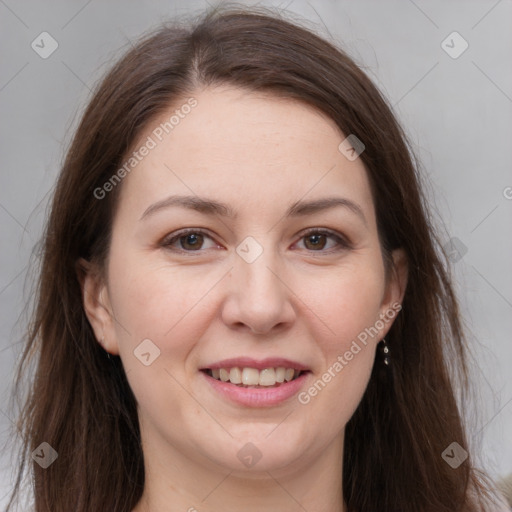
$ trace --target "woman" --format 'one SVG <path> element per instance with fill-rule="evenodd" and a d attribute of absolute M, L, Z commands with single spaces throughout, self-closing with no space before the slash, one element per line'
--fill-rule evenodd
<path fill-rule="evenodd" d="M 309 31 L 266 11 L 236 9 L 211 11 L 189 27 L 170 25 L 148 36 L 127 53 L 104 78 L 84 114 L 59 177 L 46 230 L 37 308 L 24 355 L 25 366 L 38 354 L 36 376 L 21 420 L 33 472 L 36 511 L 53 511 L 280 510 L 341 511 L 490 511 L 491 483 L 474 467 L 455 393 L 467 386 L 465 345 L 457 303 L 419 185 L 419 177 L 401 130 L 378 90 L 346 54 Z"/>

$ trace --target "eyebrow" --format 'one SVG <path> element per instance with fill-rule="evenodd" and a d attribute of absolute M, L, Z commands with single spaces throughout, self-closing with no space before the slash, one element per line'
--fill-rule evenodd
<path fill-rule="evenodd" d="M 237 219 L 237 214 L 229 205 L 212 199 L 195 196 L 184 196 L 172 195 L 149 206 L 144 212 L 139 220 L 143 220 L 161 210 L 173 207 L 180 207 L 193 210 L 208 215 L 217 215 L 232 219 Z M 357 203 L 345 198 L 333 196 L 309 201 L 298 201 L 292 204 L 285 214 L 285 218 L 311 215 L 323 211 L 337 207 L 342 207 L 346 208 L 361 218 L 365 225 L 368 225 L 362 209 Z"/>

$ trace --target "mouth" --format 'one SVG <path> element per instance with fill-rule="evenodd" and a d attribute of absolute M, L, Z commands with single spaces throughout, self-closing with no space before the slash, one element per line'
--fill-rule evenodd
<path fill-rule="evenodd" d="M 310 372 L 307 370 L 301 370 L 289 367 L 278 366 L 265 368 L 261 370 L 251 367 L 236 367 L 207 368 L 200 370 L 210 377 L 216 380 L 234 385 L 243 388 L 276 388 L 295 380 L 304 374 Z"/>
<path fill-rule="evenodd" d="M 307 383 L 312 372 L 309 368 L 302 364 L 288 359 L 278 358 L 269 358 L 262 360 L 258 360 L 246 357 L 223 360 L 201 368 L 199 373 L 203 375 L 209 387 L 216 396 L 240 406 L 253 408 L 277 406 L 286 402 L 298 393 Z"/>

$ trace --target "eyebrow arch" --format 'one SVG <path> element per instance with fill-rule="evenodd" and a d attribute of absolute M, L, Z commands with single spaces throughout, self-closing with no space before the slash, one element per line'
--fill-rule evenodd
<path fill-rule="evenodd" d="M 180 207 L 194 210 L 207 215 L 217 215 L 233 219 L 237 219 L 237 214 L 229 205 L 212 199 L 204 198 L 197 196 L 184 196 L 172 195 L 149 206 L 144 212 L 139 220 L 142 220 L 154 214 L 158 211 L 172 207 Z M 368 225 L 362 209 L 357 203 L 345 198 L 333 196 L 309 201 L 298 201 L 292 204 L 284 215 L 285 218 L 310 215 L 336 207 L 345 207 L 361 218 L 365 225 Z"/>

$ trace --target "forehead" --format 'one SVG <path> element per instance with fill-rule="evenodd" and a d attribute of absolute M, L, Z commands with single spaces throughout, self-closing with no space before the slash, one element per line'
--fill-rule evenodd
<path fill-rule="evenodd" d="M 370 189 L 365 168 L 360 159 L 350 161 L 337 149 L 345 137 L 332 119 L 310 106 L 295 100 L 279 98 L 268 93 L 255 92 L 222 86 L 199 91 L 178 102 L 150 122 L 125 159 L 134 158 L 132 151 L 138 152 L 137 163 L 122 182 L 121 205 L 129 203 L 130 211 L 142 213 L 151 202 L 160 200 L 171 194 L 182 194 L 212 197 L 231 204 L 234 210 L 251 214 L 286 208 L 291 203 L 304 197 L 312 199 L 338 193 L 366 205 L 367 215 L 372 216 L 373 208 Z M 151 149 L 145 151 L 137 151 L 145 146 Z"/>

